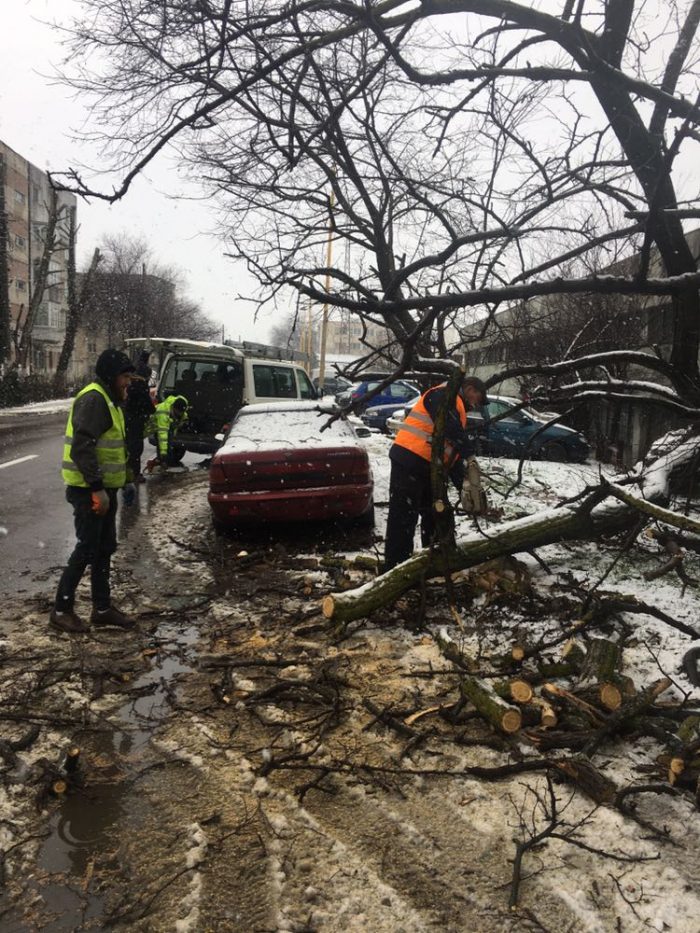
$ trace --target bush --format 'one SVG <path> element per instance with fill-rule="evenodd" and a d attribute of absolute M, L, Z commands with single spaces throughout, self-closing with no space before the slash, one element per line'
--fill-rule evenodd
<path fill-rule="evenodd" d="M 43 401 L 56 397 L 51 380 L 37 375 L 31 375 L 23 377 L 15 370 L 10 370 L 4 376 L 0 376 L 0 409 L 14 406 Z"/>

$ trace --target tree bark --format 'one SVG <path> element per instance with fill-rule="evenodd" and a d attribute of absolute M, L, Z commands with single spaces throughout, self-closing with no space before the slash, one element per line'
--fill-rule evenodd
<path fill-rule="evenodd" d="M 68 268 L 68 316 L 64 341 L 54 377 L 54 389 L 58 391 L 65 388 L 65 379 L 69 363 L 74 350 L 75 338 L 81 323 L 86 302 L 91 290 L 98 265 L 101 260 L 100 250 L 96 247 L 89 267 L 83 279 L 79 293 L 77 288 L 75 256 L 76 230 L 75 208 L 72 208 L 70 217 Z"/>

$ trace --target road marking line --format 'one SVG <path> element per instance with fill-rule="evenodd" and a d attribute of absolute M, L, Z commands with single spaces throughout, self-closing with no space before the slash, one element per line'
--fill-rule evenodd
<path fill-rule="evenodd" d="M 0 470 L 14 465 L 20 464 L 27 461 L 38 458 L 38 455 L 29 455 L 24 457 L 9 461 L 4 463 L 0 463 Z"/>

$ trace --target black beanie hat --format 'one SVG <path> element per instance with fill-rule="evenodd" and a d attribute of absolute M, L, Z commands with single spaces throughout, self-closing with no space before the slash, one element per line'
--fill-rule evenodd
<path fill-rule="evenodd" d="M 127 355 L 121 351 L 112 348 L 108 348 L 101 353 L 96 363 L 95 368 L 96 375 L 106 384 L 110 387 L 114 382 L 116 377 L 124 373 L 135 371 L 135 367 Z"/>

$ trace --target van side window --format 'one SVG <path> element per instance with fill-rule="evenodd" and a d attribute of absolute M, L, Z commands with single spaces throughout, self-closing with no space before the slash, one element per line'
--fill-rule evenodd
<path fill-rule="evenodd" d="M 316 390 L 303 369 L 295 369 L 299 386 L 300 398 L 305 399 L 313 399 L 317 398 Z"/>
<path fill-rule="evenodd" d="M 253 364 L 253 372 L 255 392 L 256 397 L 289 398 L 297 398 L 297 393 L 293 369 L 271 365 Z"/>

